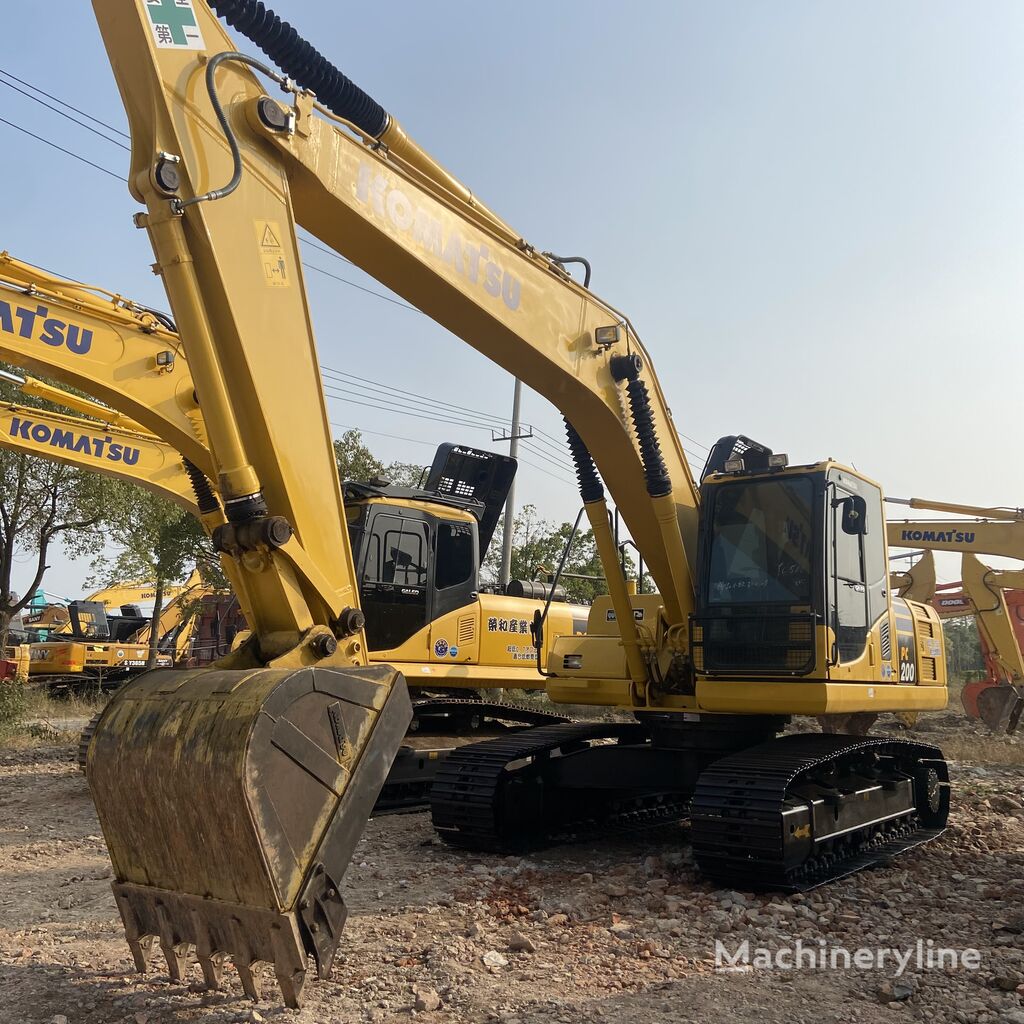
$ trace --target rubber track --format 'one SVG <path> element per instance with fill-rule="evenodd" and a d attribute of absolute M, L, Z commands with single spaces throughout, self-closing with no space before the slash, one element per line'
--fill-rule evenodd
<path fill-rule="evenodd" d="M 644 736 L 642 728 L 630 723 L 576 723 L 540 726 L 503 737 L 467 745 L 452 752 L 437 773 L 430 795 L 433 824 L 439 835 L 451 845 L 476 850 L 498 852 L 517 850 L 554 841 L 576 840 L 677 821 L 686 814 L 687 802 L 670 794 L 653 793 L 623 801 L 621 796 L 609 792 L 606 812 L 595 818 L 559 821 L 557 827 L 545 828 L 540 821 L 535 832 L 509 835 L 502 822 L 502 784 L 509 779 L 508 765 L 571 745 L 602 739 L 615 739 Z"/>
<path fill-rule="evenodd" d="M 894 820 L 884 832 L 853 850 L 843 859 L 821 858 L 787 870 L 783 862 L 782 812 L 789 788 L 796 779 L 829 763 L 869 750 L 938 768 L 941 782 L 948 781 L 941 751 L 930 745 L 901 740 L 833 735 L 806 734 L 783 737 L 724 758 L 710 766 L 700 775 L 691 805 L 691 839 L 697 864 L 705 875 L 734 888 L 805 891 L 878 863 L 940 835 L 945 827 L 924 828 L 915 814 Z"/>
<path fill-rule="evenodd" d="M 419 715 L 424 707 L 430 708 L 430 713 L 426 715 L 424 724 L 437 715 L 461 716 L 463 712 L 479 713 L 484 719 L 509 724 L 531 727 L 550 724 L 563 724 L 569 722 L 568 718 L 525 705 L 489 702 L 468 698 L 428 697 L 413 701 L 414 714 Z M 395 784 L 387 779 L 374 808 L 374 814 L 407 813 L 426 808 L 434 778 L 427 777 L 419 781 L 407 781 Z"/>

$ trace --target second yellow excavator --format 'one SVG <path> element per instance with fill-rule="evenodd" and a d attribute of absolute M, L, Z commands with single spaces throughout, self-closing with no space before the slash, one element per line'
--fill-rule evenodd
<path fill-rule="evenodd" d="M 30 644 L 29 680 L 52 689 L 71 690 L 89 687 L 109 688 L 119 686 L 147 667 L 152 629 L 150 617 L 142 615 L 138 605 L 122 605 L 111 615 L 101 600 L 87 599 L 69 603 L 69 628 L 45 641 Z M 197 571 L 182 585 L 162 588 L 167 599 L 159 617 L 156 661 L 157 667 L 171 667 L 187 645 L 189 629 L 202 597 L 213 592 L 202 580 Z M 155 593 L 155 589 L 149 586 L 148 593 Z"/>
<path fill-rule="evenodd" d="M 909 599 L 934 603 L 942 616 L 973 614 L 982 641 L 989 678 L 965 686 L 961 697 L 968 713 L 983 720 L 994 733 L 1014 732 L 1024 711 L 1024 662 L 1004 591 L 1024 585 L 1024 574 L 1019 570 L 992 570 L 977 558 L 978 553 L 1024 560 L 1024 510 L 1008 507 L 987 507 L 917 498 L 906 499 L 888 498 L 887 503 L 918 509 L 954 514 L 959 518 L 924 521 L 889 521 L 887 528 L 890 546 L 923 549 L 925 553 L 908 572 L 893 574 L 893 586 Z M 943 603 L 937 595 L 934 551 L 962 552 L 962 603 Z"/>

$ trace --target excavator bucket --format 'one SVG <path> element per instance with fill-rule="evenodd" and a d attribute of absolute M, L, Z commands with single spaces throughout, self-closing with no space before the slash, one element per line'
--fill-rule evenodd
<path fill-rule="evenodd" d="M 119 692 L 99 720 L 87 750 L 87 776 L 113 864 L 115 897 L 137 969 L 145 971 L 155 944 L 161 946 L 172 980 L 180 981 L 194 952 L 208 987 L 218 987 L 224 962 L 231 958 L 249 998 L 260 998 L 260 968 L 271 964 L 287 1006 L 299 1006 L 309 955 L 322 978 L 328 977 L 347 913 L 340 887 L 344 872 L 411 719 L 411 707 L 402 675 L 386 665 L 368 667 L 231 670 L 159 670 L 146 673 Z"/>
<path fill-rule="evenodd" d="M 976 704 L 979 716 L 994 734 L 1011 734 L 1016 731 L 1024 706 L 1024 695 L 1019 687 L 1007 684 L 990 684 L 980 689 L 976 695 Z"/>

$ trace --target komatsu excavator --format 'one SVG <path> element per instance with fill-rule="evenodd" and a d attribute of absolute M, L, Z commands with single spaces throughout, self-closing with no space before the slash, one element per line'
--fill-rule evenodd
<path fill-rule="evenodd" d="M 973 614 L 987 655 L 988 678 L 966 684 L 961 694 L 964 707 L 972 717 L 979 717 L 996 733 L 1015 732 L 1024 709 L 1024 663 L 1004 591 L 1024 585 L 1024 574 L 1019 570 L 994 570 L 983 564 L 976 556 L 982 554 L 1024 560 L 1024 510 L 1018 508 L 977 506 L 916 498 L 907 499 L 887 498 L 888 503 L 915 509 L 951 513 L 961 518 L 923 521 L 888 521 L 887 528 L 889 546 L 921 549 L 926 553 L 907 572 L 893 574 L 893 585 L 903 597 L 928 603 L 936 600 L 936 578 L 933 551 L 962 552 L 962 587 L 971 609 L 958 614 Z"/>
<path fill-rule="evenodd" d="M 692 478 L 651 361 L 627 318 L 569 275 L 566 259 L 537 251 L 409 138 L 396 120 L 256 0 L 93 0 L 133 137 L 129 181 L 180 331 L 195 391 L 151 410 L 98 394 L 184 453 L 194 465 L 198 501 L 252 629 L 250 640 L 209 670 L 148 672 L 113 697 L 88 748 L 88 778 L 115 871 L 114 893 L 140 970 L 158 941 L 176 980 L 194 951 L 211 986 L 229 954 L 251 996 L 259 963 L 271 962 L 287 1003 L 298 1004 L 310 955 L 322 976 L 330 972 L 346 915 L 339 882 L 411 714 L 399 671 L 367 661 L 365 631 L 300 266 L 298 223 L 553 402 L 566 418 L 568 440 L 610 592 L 590 609 L 587 636 L 555 636 L 543 666 L 553 699 L 630 710 L 636 722 L 558 724 L 463 748 L 446 762 L 446 784 L 434 783 L 434 821 L 447 839 L 462 845 L 496 848 L 690 813 L 696 860 L 708 875 L 732 885 L 804 889 L 933 837 L 946 823 L 948 772 L 938 748 L 896 739 L 778 734 L 792 714 L 941 708 L 946 702 L 942 633 L 933 608 L 889 600 L 881 492 L 874 482 L 832 461 L 788 467 L 784 456 L 737 437 L 718 445 L 700 490 Z M 607 486 L 660 591 L 631 596 L 619 562 L 603 487 Z M 914 676 L 901 681 L 892 637 L 904 612 L 913 641 Z M 239 52 L 215 10 L 278 65 Z M 208 437 L 207 459 L 181 421 L 199 407 Z M 540 647 L 545 617 L 538 610 L 532 635 Z M 285 91 L 284 105 L 267 93 L 266 79 Z M 48 345 L 29 326 L 25 344 Z M 68 313 L 64 344 L 78 322 Z"/>
<path fill-rule="evenodd" d="M 962 581 L 937 586 L 932 601 L 942 619 L 972 615 L 978 631 L 981 653 L 986 672 L 985 678 L 967 681 L 961 691 L 961 703 L 969 716 L 984 721 L 994 733 L 1013 732 L 1018 728 L 1024 705 L 1020 698 L 1024 687 L 1024 573 L 1019 570 L 997 570 L 984 565 L 975 555 L 965 554 L 962 560 Z M 1010 687 L 1017 696 L 1010 696 Z"/>
<path fill-rule="evenodd" d="M 111 615 L 102 601 L 86 599 L 69 603 L 70 621 L 67 631 L 30 645 L 29 679 L 52 688 L 71 689 L 93 686 L 108 688 L 118 686 L 146 667 L 152 630 L 151 618 L 142 615 L 138 605 L 122 605 Z M 157 667 L 171 667 L 187 638 L 188 626 L 203 596 L 213 592 L 196 570 L 183 585 L 165 587 L 166 602 L 159 618 L 157 642 Z"/>

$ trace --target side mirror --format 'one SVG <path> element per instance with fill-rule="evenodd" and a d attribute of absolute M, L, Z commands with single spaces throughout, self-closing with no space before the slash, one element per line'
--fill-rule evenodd
<path fill-rule="evenodd" d="M 867 531 L 866 501 L 861 495 L 852 495 L 845 498 L 839 503 L 842 509 L 842 529 L 844 533 L 851 535 L 865 535 Z"/>
<path fill-rule="evenodd" d="M 531 625 L 531 636 L 539 657 L 544 641 L 544 616 L 539 608 L 534 611 L 533 621 Z"/>

